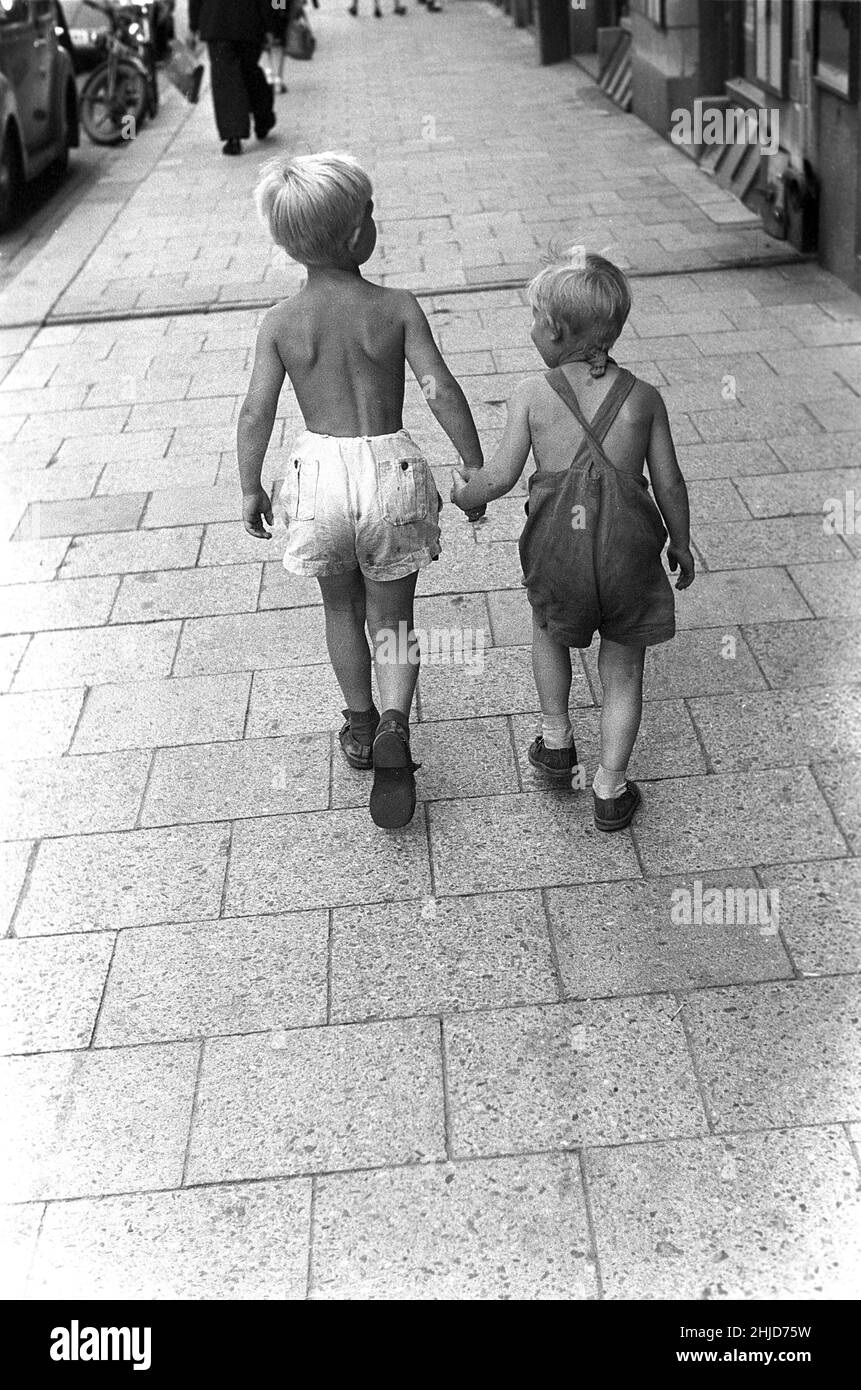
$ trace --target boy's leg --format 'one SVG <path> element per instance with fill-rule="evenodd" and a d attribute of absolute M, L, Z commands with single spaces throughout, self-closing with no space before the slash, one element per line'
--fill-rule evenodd
<path fill-rule="evenodd" d="M 601 720 L 601 765 L 606 771 L 618 773 L 623 782 L 640 725 L 642 710 L 642 690 L 645 647 L 624 645 L 601 638 L 600 642 L 598 667 L 603 693 Z"/>
<path fill-rule="evenodd" d="M 365 578 L 367 623 L 375 655 L 374 663 L 382 711 L 397 711 L 408 721 L 419 670 L 418 659 L 409 660 L 409 655 L 418 656 L 412 642 L 414 596 L 418 575 L 418 570 L 403 578 L 384 582 Z"/>
<path fill-rule="evenodd" d="M 572 674 L 570 650 L 551 637 L 546 627 L 540 626 L 533 611 L 532 667 L 542 716 L 542 731 L 528 750 L 529 762 L 550 774 L 564 776 L 568 781 L 577 761 L 577 757 L 568 711 Z"/>
<path fill-rule="evenodd" d="M 409 718 L 419 668 L 417 647 L 413 640 L 413 603 L 418 571 L 403 578 L 385 582 L 366 579 L 368 627 L 374 649 L 374 662 L 382 712 L 373 748 L 374 781 L 370 799 L 370 815 L 378 826 L 391 829 L 403 827 L 413 818 L 416 802 L 415 778 L 409 739 Z"/>
<path fill-rule="evenodd" d="M 348 708 L 356 712 L 369 710 L 372 705 L 371 674 L 371 655 L 365 633 L 366 611 L 365 581 L 358 568 L 338 575 L 318 578 L 324 605 L 327 647 L 331 663 Z"/>
<path fill-rule="evenodd" d="M 601 758 L 593 784 L 595 800 L 595 823 L 601 830 L 615 830 L 624 828 L 632 818 L 640 799 L 639 788 L 627 780 L 627 768 L 640 725 L 642 710 L 642 689 L 645 649 L 641 646 L 628 646 L 601 638 L 598 665 L 603 694 L 601 720 Z"/>

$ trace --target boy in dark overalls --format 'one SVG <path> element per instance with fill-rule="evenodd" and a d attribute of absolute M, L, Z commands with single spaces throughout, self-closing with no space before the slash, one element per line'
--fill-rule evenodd
<path fill-rule="evenodd" d="M 510 399 L 507 425 L 493 462 L 467 480 L 455 471 L 451 499 L 465 511 L 497 498 L 513 488 L 532 449 L 537 468 L 530 478 L 527 521 L 520 539 L 520 556 L 533 615 L 533 668 L 542 716 L 542 730 L 529 749 L 529 761 L 555 779 L 569 779 L 578 762 L 568 712 L 571 678 L 570 647 L 589 647 L 596 630 L 600 636 L 598 667 L 603 690 L 600 763 L 593 782 L 595 825 L 611 832 L 628 826 L 641 799 L 639 788 L 625 776 L 642 714 L 642 682 L 646 647 L 670 639 L 675 634 L 674 597 L 660 558 L 669 532 L 669 569 L 679 571 L 676 589 L 688 588 L 695 576 L 689 541 L 688 492 L 676 458 L 665 407 L 658 390 L 617 365 L 607 353 L 620 334 L 631 307 L 630 287 L 622 271 L 600 256 L 588 254 L 581 265 L 566 262 L 546 268 L 529 285 L 533 313 L 532 340 L 550 370 L 521 384 Z M 647 465 L 656 505 L 642 472 Z"/>

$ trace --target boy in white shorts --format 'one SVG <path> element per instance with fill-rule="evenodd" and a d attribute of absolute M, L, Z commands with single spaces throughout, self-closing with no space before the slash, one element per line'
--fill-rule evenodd
<path fill-rule="evenodd" d="M 418 671 L 414 642 L 389 641 L 389 634 L 413 633 L 413 602 L 418 571 L 439 556 L 438 495 L 428 462 L 402 426 L 405 360 L 422 385 L 429 407 L 457 449 L 468 475 L 483 465 L 482 453 L 469 405 L 443 359 L 416 298 L 406 290 L 384 288 L 364 280 L 358 268 L 371 256 L 377 239 L 369 178 L 349 154 L 324 153 L 268 163 L 256 192 L 259 211 L 275 242 L 309 270 L 306 285 L 298 294 L 269 311 L 259 329 L 252 379 L 238 421 L 238 451 L 245 529 L 252 535 L 269 540 L 263 521 L 272 524 L 272 504 L 260 480 L 284 376 L 291 381 L 307 427 L 292 444 L 282 495 L 288 529 L 284 565 L 292 573 L 317 577 L 323 597 L 328 652 L 346 704 L 339 743 L 350 766 L 375 771 L 369 809 L 376 824 L 390 829 L 409 823 L 415 807 L 415 766 L 410 755 L 409 718 Z M 370 636 L 382 715 L 372 702 Z"/>

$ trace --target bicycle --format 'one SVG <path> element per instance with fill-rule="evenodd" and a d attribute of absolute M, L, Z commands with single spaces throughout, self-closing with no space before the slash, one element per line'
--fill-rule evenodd
<path fill-rule="evenodd" d="M 87 6 L 104 14 L 109 20 L 110 28 L 104 39 L 106 58 L 89 76 L 80 94 L 80 111 L 81 121 L 91 141 L 101 145 L 114 145 L 133 136 L 148 114 L 154 116 L 158 107 L 158 92 L 154 48 L 152 41 L 152 6 L 148 4 L 115 5 L 97 0 L 85 0 Z"/>

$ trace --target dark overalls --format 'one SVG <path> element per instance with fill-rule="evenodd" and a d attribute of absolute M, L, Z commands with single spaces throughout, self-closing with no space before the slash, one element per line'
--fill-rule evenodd
<path fill-rule="evenodd" d="M 583 430 L 583 438 L 567 471 L 536 471 L 529 480 L 528 517 L 518 545 L 528 596 L 540 626 L 560 645 L 582 648 L 590 646 L 595 630 L 606 639 L 623 644 L 645 646 L 669 640 L 675 634 L 674 595 L 660 558 L 668 535 L 644 477 L 626 473 L 611 463 L 601 444 L 637 379 L 622 368 L 590 423 L 584 418 L 576 395 L 563 369 L 557 368 L 544 374 L 546 380 L 571 410 Z"/>

